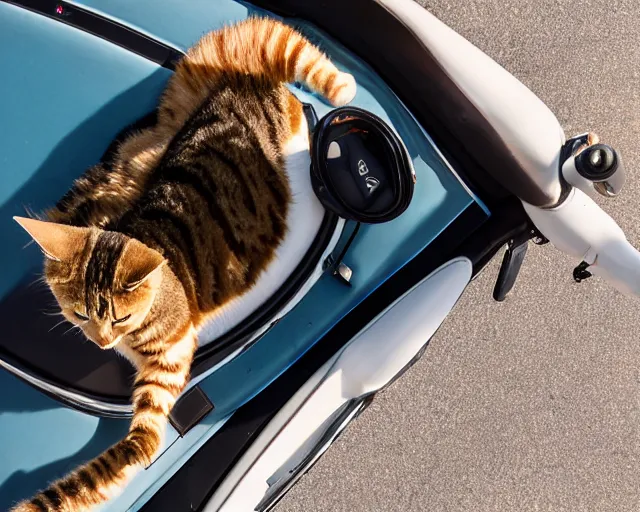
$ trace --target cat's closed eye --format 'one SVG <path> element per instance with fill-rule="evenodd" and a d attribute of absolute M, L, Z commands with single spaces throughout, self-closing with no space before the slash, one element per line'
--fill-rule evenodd
<path fill-rule="evenodd" d="M 112 325 L 115 325 L 113 326 L 126 322 L 131 316 L 131 314 L 129 314 L 124 317 L 119 319 L 114 319 L 116 320 L 112 321 Z"/>
<path fill-rule="evenodd" d="M 74 311 L 74 315 L 77 316 L 75 317 L 82 321 L 88 321 L 89 319 L 90 318 L 76 311 Z"/>

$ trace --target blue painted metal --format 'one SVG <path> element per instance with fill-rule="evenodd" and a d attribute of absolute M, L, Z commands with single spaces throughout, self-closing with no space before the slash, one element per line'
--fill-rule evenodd
<path fill-rule="evenodd" d="M 79 461 L 89 459 L 105 447 L 121 438 L 126 433 L 128 425 L 126 421 L 92 417 L 63 407 L 55 400 L 48 397 L 4 371 L 0 371 L 0 453 L 0 510 L 7 510 L 10 504 L 35 492 L 52 477 L 61 476 L 76 466 Z"/>
<path fill-rule="evenodd" d="M 0 277 L 0 299 L 42 258 L 35 248 L 21 249 L 27 239 L 9 220 L 26 205 L 37 211 L 52 204 L 87 166 L 95 163 L 119 129 L 152 109 L 170 72 L 116 46 L 49 19 L 0 2 L 0 53 L 3 63 L 3 79 L 0 83 L 0 169 L 0 228 L 5 240 L 5 249 L 0 255 L 0 267 L 15 270 Z M 363 227 L 345 259 L 354 272 L 351 289 L 328 277 L 322 278 L 294 311 L 248 351 L 207 378 L 200 384 L 217 406 L 214 412 L 182 439 L 170 428 L 165 453 L 148 469 L 137 476 L 121 496 L 101 509 L 117 511 L 137 509 L 238 407 L 257 394 L 306 351 L 341 318 L 424 247 L 475 200 L 441 160 L 425 133 L 386 85 L 366 65 L 311 26 L 291 20 L 322 47 L 340 67 L 354 73 L 360 89 L 354 103 L 379 115 L 395 128 L 408 147 L 418 178 L 413 202 L 405 214 L 390 223 Z M 32 491 L 109 446 L 126 431 L 126 422 L 99 420 L 67 409 L 0 371 L 0 509 L 5 509 L 13 499 L 29 495 Z M 205 32 L 260 11 L 232 0 L 165 0 L 160 4 L 155 0 L 83 0 L 76 3 L 105 14 L 184 50 Z M 321 116 L 330 108 L 308 92 L 294 89 L 299 98 L 312 102 Z"/>
<path fill-rule="evenodd" d="M 1 2 L 0 7 L 0 52 L 3 70 L 0 86 L 0 131 L 0 229 L 7 250 L 0 252 L 0 267 L 13 269 L 0 277 L 0 298 L 12 289 L 27 271 L 42 263 L 37 250 L 21 250 L 27 240 L 19 227 L 10 219 L 14 215 L 24 215 L 26 207 L 36 211 L 52 206 L 84 168 L 96 163 L 111 140 L 122 127 L 152 110 L 170 72 L 117 46 L 55 21 Z"/>

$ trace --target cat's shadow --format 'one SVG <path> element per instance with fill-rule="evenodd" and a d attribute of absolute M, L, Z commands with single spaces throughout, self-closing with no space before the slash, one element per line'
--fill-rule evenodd
<path fill-rule="evenodd" d="M 112 420 L 101 419 L 93 435 L 81 449 L 69 456 L 39 467 L 30 471 L 19 470 L 12 473 L 0 486 L 0 510 L 6 510 L 20 500 L 32 496 L 39 490 L 45 487 L 47 483 L 63 476 L 71 471 L 81 463 L 92 459 L 109 446 L 110 442 L 104 442 L 108 439 L 115 442 L 126 434 L 126 422 L 118 424 Z"/>
<path fill-rule="evenodd" d="M 101 418 L 97 423 L 94 433 L 78 451 L 63 458 L 48 463 L 29 471 L 21 470 L 15 471 L 0 484 L 0 510 L 6 510 L 15 502 L 31 495 L 50 481 L 67 473 L 80 463 L 96 456 L 111 444 L 124 436 L 128 427 L 128 420 L 117 420 Z M 0 424 L 8 421 L 9 434 L 5 429 L 2 441 L 6 449 L 24 450 L 25 446 L 35 446 L 39 443 L 29 443 L 29 439 L 12 439 L 11 430 L 20 430 L 14 426 L 9 423 L 23 421 L 36 422 L 41 421 L 42 432 L 38 431 L 39 442 L 47 435 L 45 420 L 31 414 L 23 419 L 10 417 L 11 413 L 36 413 L 63 407 L 62 405 L 14 377 L 6 372 L 0 372 L 0 407 Z M 11 442 L 17 442 L 17 446 L 11 447 Z M 33 425 L 26 425 L 26 431 Z M 5 459 L 2 463 L 8 463 Z"/>

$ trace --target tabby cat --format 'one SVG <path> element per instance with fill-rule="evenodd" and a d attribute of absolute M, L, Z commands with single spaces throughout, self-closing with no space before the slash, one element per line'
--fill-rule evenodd
<path fill-rule="evenodd" d="M 228 301 L 248 291 L 268 265 L 287 230 L 286 220 L 291 194 L 285 168 L 287 141 L 307 128 L 301 104 L 283 83 L 301 81 L 336 105 L 348 103 L 356 94 L 353 76 L 339 71 L 318 49 L 292 28 L 274 20 L 254 18 L 205 35 L 178 64 L 159 105 L 157 125 L 129 136 L 119 147 L 112 162 L 89 169 L 43 220 L 16 218 L 45 254 L 45 277 L 67 320 L 80 327 L 86 336 L 103 349 L 114 348 L 131 360 L 137 370 L 133 394 L 134 415 L 126 438 L 31 499 L 15 506 L 14 511 L 85 511 L 117 494 L 134 472 L 149 464 L 160 447 L 167 416 L 188 381 L 199 328 Z"/>

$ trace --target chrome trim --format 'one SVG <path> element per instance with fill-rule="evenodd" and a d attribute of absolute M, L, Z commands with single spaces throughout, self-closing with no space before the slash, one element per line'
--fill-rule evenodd
<path fill-rule="evenodd" d="M 290 463 L 280 467 L 267 482 L 269 487 L 261 501 L 256 506 L 254 510 L 258 512 L 266 512 L 272 509 L 288 491 L 320 458 L 337 439 L 350 423 L 356 419 L 367 407 L 373 399 L 373 393 L 349 401 L 344 404 L 329 417 L 325 423 L 311 437 L 312 443 L 306 443 L 286 462 Z"/>
<path fill-rule="evenodd" d="M 262 499 L 255 508 L 255 512 L 269 512 L 297 482 L 305 473 L 309 471 L 335 441 L 351 422 L 358 418 L 361 413 L 369 406 L 376 394 L 386 389 L 394 383 L 424 355 L 429 344 L 429 339 L 425 344 L 406 366 L 401 369 L 386 385 L 376 391 L 351 400 L 344 404 L 333 413 L 319 430 L 310 436 L 309 440 L 318 439 L 307 451 L 308 441 L 288 461 L 294 462 L 299 461 L 293 468 L 289 469 L 290 465 L 280 467 L 267 482 L 269 486 Z M 284 471 L 284 476 L 277 476 Z M 339 357 L 338 353 L 335 358 Z"/>
<path fill-rule="evenodd" d="M 114 418 L 130 418 L 133 414 L 133 408 L 131 404 L 123 405 L 113 404 L 100 401 L 60 387 L 41 378 L 32 376 L 32 375 L 14 366 L 0 358 L 0 366 L 14 375 L 38 389 L 43 391 L 60 399 L 67 404 L 83 412 L 101 417 Z"/>

